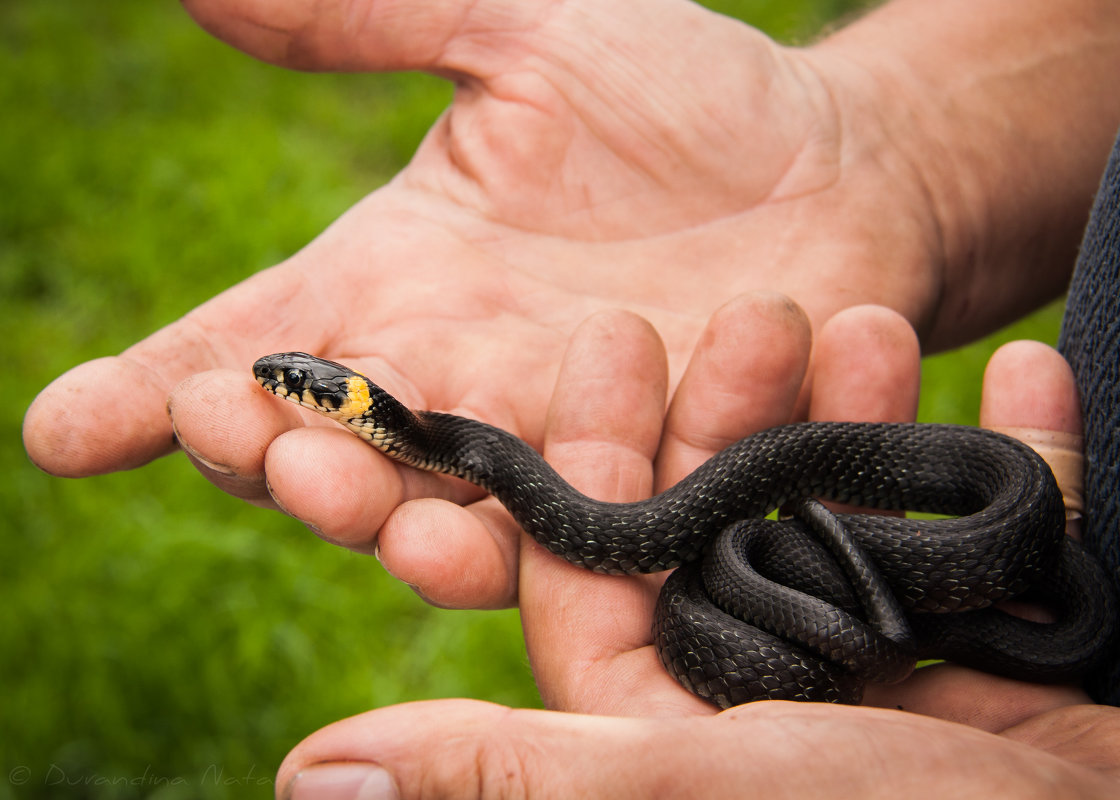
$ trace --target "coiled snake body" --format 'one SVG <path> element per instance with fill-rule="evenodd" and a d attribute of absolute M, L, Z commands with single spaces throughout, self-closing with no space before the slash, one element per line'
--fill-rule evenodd
<path fill-rule="evenodd" d="M 722 707 L 764 698 L 859 702 L 866 681 L 895 681 L 907 676 L 918 658 L 942 658 L 1016 678 L 1047 682 L 1072 680 L 1087 670 L 1115 633 L 1117 608 L 1112 587 L 1098 564 L 1064 533 L 1063 499 L 1046 464 L 1024 444 L 982 429 L 943 425 L 805 422 L 762 431 L 724 449 L 678 484 L 651 499 L 632 503 L 603 503 L 576 492 L 524 441 L 485 423 L 436 412 L 412 412 L 364 377 L 341 365 L 300 352 L 263 357 L 254 364 L 254 375 L 266 390 L 332 417 L 396 461 L 466 479 L 496 496 L 523 529 L 552 552 L 596 572 L 632 574 L 677 569 L 664 584 L 654 622 L 654 641 L 664 665 L 687 689 Z M 993 603 L 1015 597 L 1043 600 L 1057 612 L 1054 623 L 1029 622 L 992 608 Z M 953 515 L 942 519 L 917 519 L 873 514 L 833 515 L 811 497 L 871 508 Z M 783 505 L 793 509 L 792 519 L 764 518 Z"/>

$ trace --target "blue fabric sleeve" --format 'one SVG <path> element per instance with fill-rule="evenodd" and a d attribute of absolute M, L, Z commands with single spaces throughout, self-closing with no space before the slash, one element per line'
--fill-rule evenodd
<path fill-rule="evenodd" d="M 1074 369 L 1082 402 L 1085 427 L 1085 545 L 1098 556 L 1120 589 L 1120 398 L 1120 142 L 1118 138 L 1096 198 L 1072 280 L 1058 347 Z M 1096 701 L 1120 706 L 1120 644 L 1115 645 L 1097 672 L 1089 677 L 1086 687 Z"/>

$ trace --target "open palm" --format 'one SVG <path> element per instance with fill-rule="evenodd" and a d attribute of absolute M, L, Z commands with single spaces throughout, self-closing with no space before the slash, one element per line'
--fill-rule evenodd
<path fill-rule="evenodd" d="M 665 341 L 675 383 L 707 318 L 724 302 L 747 290 L 776 289 L 792 295 L 818 322 L 854 302 L 879 300 L 914 319 L 923 316 L 929 246 L 919 212 L 894 182 L 898 239 L 853 223 L 874 181 L 891 186 L 888 170 L 842 170 L 846 152 L 833 92 L 802 53 L 780 48 L 753 29 L 680 0 L 643 4 L 642 13 L 597 2 L 461 3 L 312 3 L 296 0 L 262 6 L 235 0 L 196 0 L 187 4 L 205 26 L 251 53 L 295 67 L 362 70 L 425 69 L 455 79 L 455 101 L 424 141 L 412 163 L 391 184 L 371 194 L 292 259 L 233 288 L 114 359 L 82 366 L 41 395 L 28 418 L 27 443 L 38 464 L 59 474 L 88 474 L 137 465 L 167 451 L 171 444 L 163 407 L 168 392 L 185 377 L 221 367 L 241 371 L 261 352 L 296 347 L 351 361 L 417 406 L 463 410 L 510 428 L 537 445 L 564 343 L 577 324 L 599 308 L 629 308 L 650 320 Z M 177 432 L 191 452 L 244 478 L 253 475 L 266 440 L 247 432 L 236 451 L 184 423 Z M 91 378 L 113 382 L 141 408 L 128 421 L 109 395 L 74 408 L 67 393 Z M 219 406 L 227 387 L 202 383 L 199 396 Z M 856 270 L 885 269 L 879 281 L 859 280 Z"/>
<path fill-rule="evenodd" d="M 631 5 L 596 2 L 345 2 L 194 0 L 187 7 L 213 32 L 254 55 L 299 68 L 366 70 L 424 69 L 456 81 L 457 95 L 406 169 L 387 186 L 371 194 L 290 260 L 244 281 L 118 356 L 81 365 L 45 389 L 27 414 L 24 439 L 35 462 L 57 474 L 80 475 L 138 466 L 180 444 L 212 482 L 250 501 L 283 507 L 330 540 L 358 550 L 378 550 L 387 567 L 441 605 L 495 606 L 526 600 L 517 534 L 508 517 L 471 487 L 394 467 L 361 443 L 264 397 L 248 374 L 255 357 L 297 348 L 349 363 L 414 407 L 450 410 L 494 423 L 547 450 L 546 413 L 570 337 L 583 320 L 602 310 L 625 309 L 648 320 L 665 348 L 642 346 L 626 369 L 647 370 L 646 425 L 630 429 L 640 481 L 620 465 L 615 488 L 597 474 L 582 487 L 607 499 L 634 499 L 674 479 L 728 441 L 792 416 L 808 361 L 809 327 L 784 300 L 733 299 L 764 288 L 793 296 L 818 326 L 843 307 L 873 300 L 894 307 L 916 324 L 929 320 L 936 228 L 900 157 L 870 156 L 852 132 L 874 130 L 874 120 L 852 118 L 859 83 L 842 61 L 777 46 L 755 30 L 680 0 Z M 726 344 L 726 331 L 758 309 L 762 323 L 748 333 L 776 346 L 748 352 Z M 649 586 L 635 583 L 620 591 L 632 593 L 635 647 L 647 636 Z M 734 374 L 743 359 L 771 359 L 743 372 L 761 381 L 745 388 Z M 691 366 L 663 431 L 660 423 L 668 392 L 682 382 Z M 590 390 L 579 399 L 589 426 L 598 423 Z M 613 415 L 631 408 L 628 398 L 608 395 Z M 557 694 L 559 705 L 597 705 Z M 642 656 L 641 681 L 655 662 Z M 88 393 L 88 386 L 113 386 L 113 392 Z"/>

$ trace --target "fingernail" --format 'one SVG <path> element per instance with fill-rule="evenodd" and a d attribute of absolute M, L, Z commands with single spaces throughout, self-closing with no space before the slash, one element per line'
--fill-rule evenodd
<path fill-rule="evenodd" d="M 193 448 L 186 444 L 179 434 L 173 423 L 172 424 L 174 438 L 179 447 L 193 459 L 208 469 L 218 474 L 225 476 L 235 476 L 236 473 L 231 466 L 219 464 L 203 457 Z"/>
<path fill-rule="evenodd" d="M 381 557 L 380 544 L 374 544 L 373 554 L 375 558 L 385 571 L 388 574 L 395 579 L 404 583 L 422 600 L 429 605 L 436 607 L 447 607 L 433 601 L 422 591 L 418 585 L 405 581 L 397 576 L 384 562 Z"/>
<path fill-rule="evenodd" d="M 287 797 L 291 800 L 398 800 L 399 796 L 395 782 L 389 772 L 375 765 L 366 763 L 325 763 L 310 766 L 299 772 L 291 782 Z"/>
<path fill-rule="evenodd" d="M 276 495 L 271 485 L 266 476 L 265 487 L 270 497 L 280 511 L 286 515 L 295 519 L 301 523 L 317 536 L 333 544 L 338 544 L 324 535 L 322 531 L 315 525 L 306 521 L 291 513 Z"/>

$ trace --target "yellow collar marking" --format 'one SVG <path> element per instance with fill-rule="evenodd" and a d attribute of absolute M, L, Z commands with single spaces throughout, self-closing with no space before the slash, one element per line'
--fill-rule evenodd
<path fill-rule="evenodd" d="M 347 380 L 347 399 L 335 413 L 344 420 L 362 416 L 371 407 L 371 398 L 368 384 L 362 377 L 354 376 Z"/>

